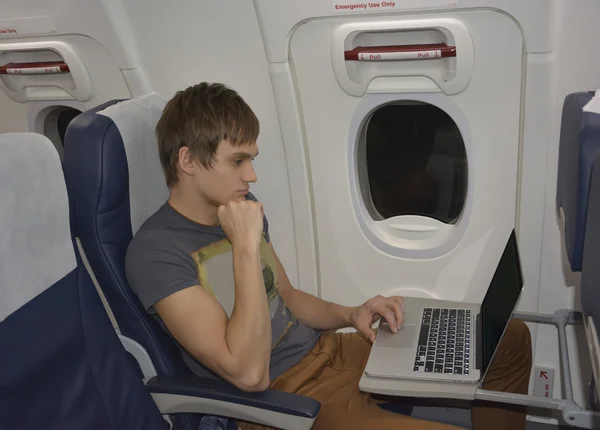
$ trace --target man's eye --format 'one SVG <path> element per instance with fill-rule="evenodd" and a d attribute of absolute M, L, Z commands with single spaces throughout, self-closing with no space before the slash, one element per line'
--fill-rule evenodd
<path fill-rule="evenodd" d="M 242 159 L 236 159 L 238 160 L 234 160 L 234 164 L 239 166 L 240 165 L 244 162 L 243 161 Z"/>

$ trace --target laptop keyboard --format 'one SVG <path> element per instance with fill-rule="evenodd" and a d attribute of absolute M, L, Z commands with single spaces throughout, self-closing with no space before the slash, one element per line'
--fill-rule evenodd
<path fill-rule="evenodd" d="M 470 368 L 470 338 L 471 316 L 470 310 L 462 309 L 436 308 L 424 308 L 423 317 L 414 367 L 414 372 L 427 372 L 468 375 Z"/>

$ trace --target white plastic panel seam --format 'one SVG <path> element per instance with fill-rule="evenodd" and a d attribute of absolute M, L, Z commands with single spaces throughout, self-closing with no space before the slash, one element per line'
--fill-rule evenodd
<path fill-rule="evenodd" d="M 333 70 L 339 85 L 348 94 L 359 97 L 365 94 L 371 81 L 355 82 L 348 75 L 344 53 L 347 38 L 356 32 L 373 32 L 419 30 L 437 30 L 444 34 L 449 40 L 453 40 L 456 47 L 456 72 L 454 78 L 449 80 L 444 80 L 424 68 L 423 75 L 431 80 L 445 93 L 449 95 L 457 94 L 465 90 L 471 81 L 474 64 L 474 50 L 471 35 L 463 23 L 453 18 L 433 18 L 429 19 L 383 20 L 372 20 L 361 22 L 353 22 L 340 25 L 333 34 L 331 48 L 331 58 Z M 403 73 L 399 73 L 396 78 L 391 81 L 393 85 L 387 89 L 385 84 L 379 83 L 375 92 L 395 92 L 399 90 L 398 84 L 399 78 Z M 432 91 L 436 87 L 420 81 L 409 89 L 415 92 Z M 401 85 L 403 93 L 407 91 L 406 87 Z"/>
<path fill-rule="evenodd" d="M 315 220 L 314 209 L 310 188 L 312 188 L 305 143 L 304 124 L 297 92 L 289 63 L 277 63 L 269 65 L 275 99 L 281 128 L 284 151 L 290 182 L 290 192 L 293 211 L 293 217 L 298 273 L 298 289 L 320 297 L 318 273 L 318 251 L 315 238 L 316 231 L 314 225 Z"/>
<path fill-rule="evenodd" d="M 88 100 L 92 97 L 93 92 L 91 79 L 89 73 L 82 60 L 75 50 L 68 44 L 64 42 L 55 40 L 48 41 L 25 42 L 11 43 L 0 43 L 0 53 L 4 51 L 40 51 L 49 50 L 58 53 L 68 65 L 70 72 L 75 84 L 74 89 L 66 88 L 61 89 L 75 99 L 84 102 Z M 7 95 L 16 101 L 23 102 L 27 101 L 31 99 L 30 94 L 26 91 L 18 92 L 10 91 L 3 84 L 1 87 Z"/>
<path fill-rule="evenodd" d="M 111 52 L 115 57 L 120 69 L 134 69 L 140 66 L 141 60 L 138 49 L 135 36 L 132 29 L 128 14 L 123 1 L 107 0 L 99 0 L 106 15 L 107 20 L 111 25 L 111 31 L 107 33 L 118 40 L 119 54 L 123 53 L 121 63 L 120 59 L 120 55 L 115 55 L 116 53 L 111 48 Z M 103 39 L 96 37 L 99 41 Z"/>
<path fill-rule="evenodd" d="M 153 90 L 148 77 L 146 73 L 144 68 L 140 66 L 134 69 L 125 69 L 121 70 L 123 77 L 128 88 L 132 98 L 135 98 L 150 94 Z"/>

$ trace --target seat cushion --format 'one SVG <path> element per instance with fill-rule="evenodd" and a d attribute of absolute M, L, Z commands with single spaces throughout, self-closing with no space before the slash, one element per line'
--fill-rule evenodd
<path fill-rule="evenodd" d="M 6 318 L 0 325 L 0 342 L 3 351 L 0 355 L 0 429 L 75 429 L 98 430 L 167 429 L 168 427 L 119 341 L 94 287 L 86 272 L 77 268 Z"/>

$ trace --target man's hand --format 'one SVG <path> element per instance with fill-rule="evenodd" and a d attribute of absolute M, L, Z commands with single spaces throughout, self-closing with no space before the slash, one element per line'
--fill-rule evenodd
<path fill-rule="evenodd" d="M 219 207 L 217 214 L 219 223 L 233 247 L 234 246 L 247 246 L 257 248 L 260 244 L 262 238 L 263 226 L 263 208 L 261 203 L 248 200 L 238 202 L 233 201 Z"/>
<path fill-rule="evenodd" d="M 374 342 L 376 335 L 371 326 L 382 317 L 387 321 L 391 329 L 395 333 L 402 328 L 404 309 L 404 302 L 403 298 L 399 296 L 385 297 L 379 295 L 370 299 L 360 306 L 353 309 L 350 316 L 351 324 L 370 341 Z"/>

